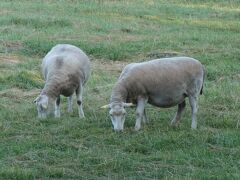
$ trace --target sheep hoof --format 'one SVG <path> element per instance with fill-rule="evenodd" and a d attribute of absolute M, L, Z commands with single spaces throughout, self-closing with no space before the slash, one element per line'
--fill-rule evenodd
<path fill-rule="evenodd" d="M 171 121 L 171 125 L 172 127 L 176 127 L 180 124 L 174 120 Z"/>
<path fill-rule="evenodd" d="M 79 114 L 79 118 L 81 119 L 85 118 L 85 115 L 83 114 Z"/>
<path fill-rule="evenodd" d="M 143 123 L 146 124 L 150 123 L 149 122 L 149 120 L 147 119 L 143 119 Z"/>
<path fill-rule="evenodd" d="M 135 126 L 134 130 L 137 131 L 139 131 L 141 127 L 139 126 Z"/>
<path fill-rule="evenodd" d="M 197 125 L 196 124 L 192 124 L 191 127 L 192 130 L 196 130 L 197 129 Z"/>

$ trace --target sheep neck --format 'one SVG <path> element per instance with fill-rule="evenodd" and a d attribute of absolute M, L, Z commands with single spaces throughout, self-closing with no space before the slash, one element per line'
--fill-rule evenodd
<path fill-rule="evenodd" d="M 54 99 L 56 99 L 60 94 L 61 87 L 60 86 L 58 82 L 57 84 L 59 77 L 54 77 L 54 76 L 50 78 L 46 83 L 41 93 L 42 94 L 46 95 L 51 98 Z"/>
<path fill-rule="evenodd" d="M 127 91 L 123 83 L 117 83 L 113 89 L 112 94 L 110 101 L 110 103 L 115 102 L 126 102 L 127 96 Z"/>

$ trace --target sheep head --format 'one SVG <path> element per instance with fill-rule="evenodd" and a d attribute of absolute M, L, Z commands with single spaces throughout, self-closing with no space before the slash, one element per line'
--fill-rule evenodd
<path fill-rule="evenodd" d="M 33 102 L 37 105 L 38 117 L 41 118 L 45 118 L 47 117 L 48 103 L 49 99 L 48 96 L 44 95 L 39 95 Z"/>
<path fill-rule="evenodd" d="M 125 119 L 126 113 L 125 107 L 130 107 L 135 106 L 134 104 L 130 103 L 122 103 L 124 102 L 120 103 L 112 102 L 113 103 L 100 107 L 103 108 L 109 108 L 110 110 L 109 112 L 113 127 L 115 131 L 123 131 Z"/>

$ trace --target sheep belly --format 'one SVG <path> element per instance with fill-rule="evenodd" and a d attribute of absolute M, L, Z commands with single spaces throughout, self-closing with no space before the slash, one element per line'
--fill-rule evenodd
<path fill-rule="evenodd" d="M 62 89 L 61 94 L 66 97 L 67 97 L 71 96 L 74 92 L 74 90 L 72 89 Z"/>
<path fill-rule="evenodd" d="M 165 96 L 167 95 L 163 96 L 160 94 L 156 94 L 152 95 L 149 95 L 148 99 L 148 103 L 155 106 L 159 107 L 166 108 L 174 106 L 183 102 L 186 96 L 187 95 L 181 94 L 177 94 L 177 95 L 175 94 L 171 96 L 172 95 Z"/>
<path fill-rule="evenodd" d="M 61 93 L 60 91 L 61 95 L 62 95 L 66 97 L 68 97 L 72 95 L 76 90 L 78 87 L 78 85 L 76 84 L 67 84 L 66 86 L 61 88 Z"/>

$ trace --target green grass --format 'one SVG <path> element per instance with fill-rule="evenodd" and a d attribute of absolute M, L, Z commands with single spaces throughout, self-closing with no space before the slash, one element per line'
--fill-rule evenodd
<path fill-rule="evenodd" d="M 0 179 L 170 179 L 240 179 L 240 39 L 240 4 L 238 0 L 227 1 L 223 0 L 200 1 L 194 0 L 179 1 L 173 0 L 169 1 L 165 0 L 153 1 L 144 0 L 104 1 L 70 1 L 66 0 L 58 1 L 47 0 L 41 1 L 19 1 L 14 0 L 0 2 L 0 160 Z M 147 105 L 147 113 L 151 122 L 138 132 L 133 131 L 135 121 L 134 110 L 129 108 L 124 133 L 117 133 L 113 132 L 107 111 L 99 108 L 108 102 L 112 88 L 124 64 L 173 55 L 181 55 L 190 56 L 200 60 L 205 66 L 207 73 L 204 90 L 204 95 L 200 97 L 198 117 L 198 130 L 194 131 L 190 130 L 190 109 L 188 103 L 180 127 L 174 129 L 170 125 L 170 120 L 174 115 L 177 108 L 162 109 Z M 70 43 L 78 46 L 86 52 L 92 59 L 93 73 L 84 90 L 84 108 L 86 119 L 80 120 L 77 116 L 77 109 L 75 104 L 73 114 L 67 114 L 66 109 L 66 99 L 63 98 L 61 109 L 62 118 L 58 119 L 51 117 L 43 121 L 36 118 L 37 114 L 35 106 L 32 102 L 43 86 L 43 82 L 40 69 L 41 59 L 56 43 Z"/>

